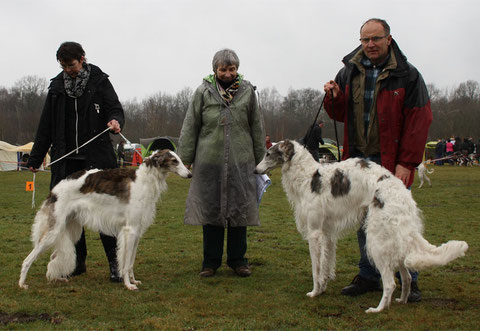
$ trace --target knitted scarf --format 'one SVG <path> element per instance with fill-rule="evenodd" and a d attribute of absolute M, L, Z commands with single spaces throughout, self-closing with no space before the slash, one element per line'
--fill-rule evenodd
<path fill-rule="evenodd" d="M 237 76 L 230 86 L 226 89 L 222 87 L 220 83 L 218 82 L 218 78 L 215 77 L 217 81 L 217 84 L 216 84 L 218 92 L 228 105 L 231 101 L 232 101 L 234 96 L 238 90 L 240 85 L 240 75 L 237 75 Z"/>
<path fill-rule="evenodd" d="M 67 95 L 73 98 L 77 98 L 82 96 L 88 81 L 90 75 L 91 69 L 91 65 L 84 63 L 82 68 L 78 74 L 75 78 L 70 77 L 67 73 L 63 72 L 64 85 Z"/>

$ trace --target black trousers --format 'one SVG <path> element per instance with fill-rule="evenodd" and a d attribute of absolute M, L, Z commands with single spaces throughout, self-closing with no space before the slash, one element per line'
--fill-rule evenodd
<path fill-rule="evenodd" d="M 115 237 L 105 235 L 100 232 L 100 236 L 108 261 L 110 266 L 117 264 L 116 253 L 117 241 Z M 87 254 L 87 250 L 84 229 L 82 229 L 82 234 L 79 240 L 75 245 L 76 253 L 76 260 L 77 266 L 85 263 Z M 85 161 L 81 160 L 72 160 L 66 159 L 66 177 L 78 171 L 86 169 Z"/>
<path fill-rule="evenodd" d="M 221 266 L 223 252 L 225 228 L 221 226 L 205 225 L 203 228 L 203 247 L 204 259 L 202 264 L 203 268 L 211 268 L 215 270 Z M 227 265 L 234 269 L 248 264 L 248 260 L 244 256 L 247 249 L 247 227 L 227 227 Z"/>

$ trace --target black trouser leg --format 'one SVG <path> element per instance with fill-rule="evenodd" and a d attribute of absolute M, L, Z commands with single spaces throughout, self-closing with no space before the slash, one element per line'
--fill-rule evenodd
<path fill-rule="evenodd" d="M 247 227 L 229 227 L 227 235 L 227 265 L 234 269 L 240 266 L 248 265 L 248 260 L 244 257 L 247 250 Z"/>
<path fill-rule="evenodd" d="M 100 237 L 109 263 L 110 271 L 110 279 L 113 281 L 120 281 L 120 275 L 118 270 L 117 253 L 117 241 L 116 237 L 106 235 L 100 232 Z"/>
<path fill-rule="evenodd" d="M 221 266 L 222 260 L 224 240 L 224 227 L 208 225 L 203 225 L 203 253 L 204 257 L 202 265 L 203 268 L 211 268 L 215 270 Z"/>
<path fill-rule="evenodd" d="M 84 230 L 82 227 L 82 233 L 80 238 L 76 244 L 75 243 L 76 259 L 76 267 L 72 274 L 71 273 L 72 276 L 79 275 L 85 272 L 86 270 L 86 265 L 85 263 L 87 254 L 87 250 Z"/>
<path fill-rule="evenodd" d="M 86 242 L 84 229 L 82 227 L 82 232 L 81 236 L 79 240 L 75 245 L 76 253 L 76 257 L 77 265 L 81 264 L 85 264 L 87 253 L 87 251 Z"/>

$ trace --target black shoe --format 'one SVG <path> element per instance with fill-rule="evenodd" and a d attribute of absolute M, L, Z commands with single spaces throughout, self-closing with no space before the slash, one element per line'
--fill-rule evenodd
<path fill-rule="evenodd" d="M 409 294 L 407 302 L 411 302 L 409 303 L 416 302 L 420 302 L 422 297 L 421 292 L 418 287 L 418 286 L 417 282 L 414 282 L 412 281 L 410 289 L 410 294 Z"/>
<path fill-rule="evenodd" d="M 243 277 L 249 277 L 251 275 L 251 271 L 248 265 L 243 265 L 245 266 L 240 266 L 234 269 L 235 272 L 238 276 Z"/>
<path fill-rule="evenodd" d="M 85 262 L 78 263 L 75 269 L 69 276 L 70 277 L 77 276 L 86 272 L 86 266 Z"/>
<path fill-rule="evenodd" d="M 119 272 L 117 263 L 116 262 L 114 263 L 110 263 L 110 281 L 113 282 L 118 283 L 123 282 L 123 278 L 121 277 Z"/>
<path fill-rule="evenodd" d="M 206 268 L 204 267 L 199 274 L 201 278 L 202 277 L 204 278 L 213 277 L 215 275 L 216 271 L 215 269 L 210 268 Z"/>
<path fill-rule="evenodd" d="M 365 278 L 357 274 L 352 281 L 351 284 L 345 287 L 341 290 L 341 294 L 349 296 L 355 296 L 374 291 L 381 291 L 381 287 L 378 281 L 372 281 Z"/>

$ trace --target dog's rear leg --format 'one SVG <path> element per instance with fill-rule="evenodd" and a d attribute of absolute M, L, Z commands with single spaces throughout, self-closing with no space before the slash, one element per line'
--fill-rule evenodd
<path fill-rule="evenodd" d="M 380 271 L 382 279 L 383 291 L 382 299 L 379 304 L 376 308 L 371 307 L 364 312 L 369 313 L 375 313 L 380 312 L 386 308 L 388 308 L 390 304 L 392 295 L 394 291 L 395 287 L 394 273 L 390 268 L 386 267 L 381 268 L 376 264 Z"/>
<path fill-rule="evenodd" d="M 427 175 L 425 175 L 425 179 L 426 179 L 430 187 L 432 186 L 431 181 Z"/>
<path fill-rule="evenodd" d="M 408 269 L 403 266 L 400 266 L 399 270 L 401 278 L 402 284 L 402 288 L 401 297 L 396 299 L 396 303 L 397 302 L 406 304 L 408 300 L 408 297 L 410 293 L 411 280 L 411 276 L 408 270 Z"/>
<path fill-rule="evenodd" d="M 30 253 L 25 259 L 22 264 L 21 275 L 18 283 L 20 288 L 28 289 L 28 285 L 25 282 L 28 271 L 32 264 L 38 257 L 41 254 L 50 247 L 51 247 L 53 243 L 52 232 L 47 232 L 40 240 L 37 244 L 36 242 L 34 249 Z"/>

